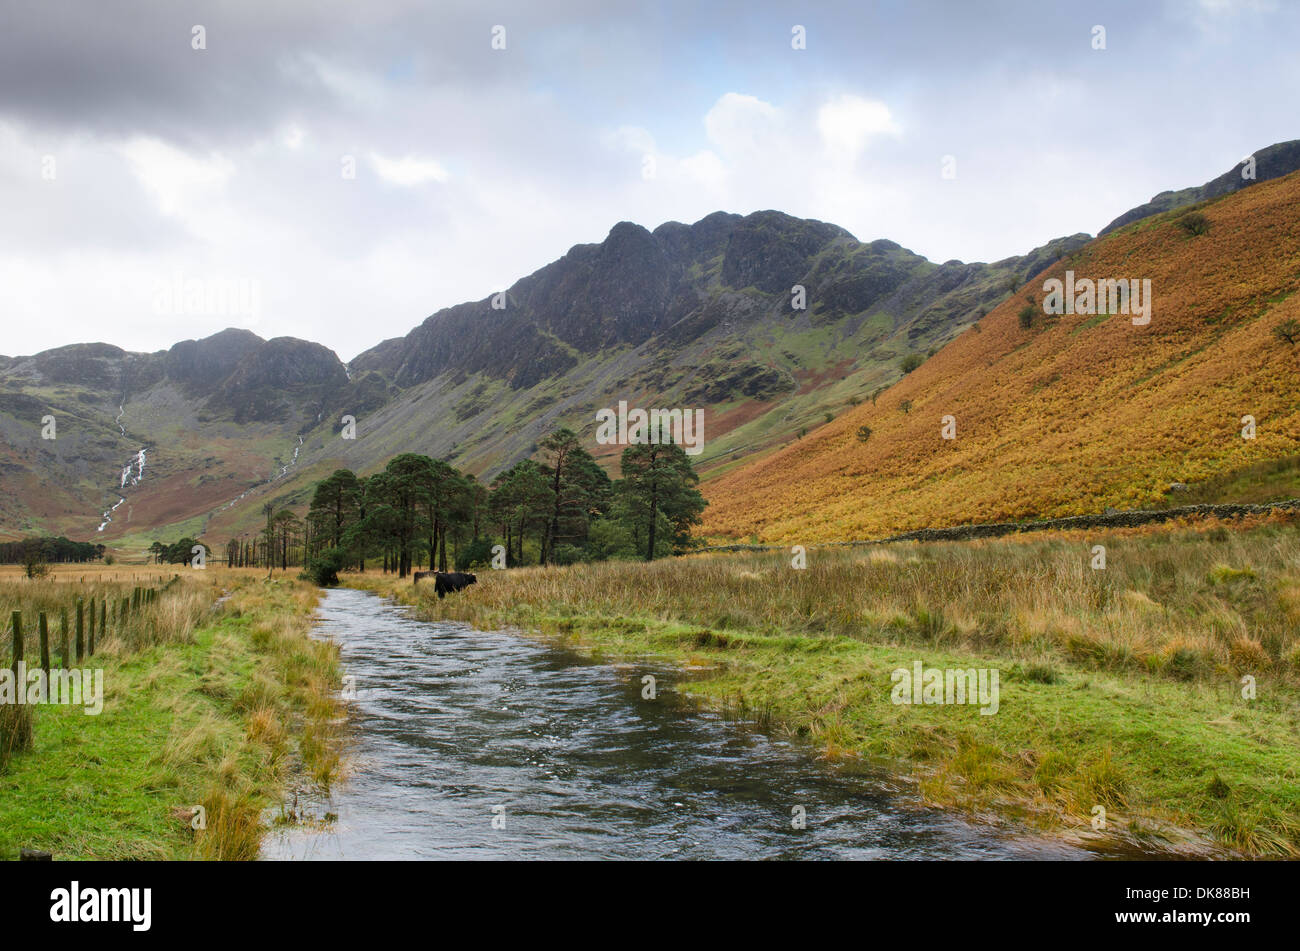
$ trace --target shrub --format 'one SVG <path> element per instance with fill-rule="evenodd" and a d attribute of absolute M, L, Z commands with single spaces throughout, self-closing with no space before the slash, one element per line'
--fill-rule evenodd
<path fill-rule="evenodd" d="M 338 548 L 330 548 L 311 560 L 304 569 L 303 576 L 320 587 L 333 587 L 339 584 L 338 572 L 346 566 L 346 556 Z"/>
<path fill-rule="evenodd" d="M 1178 224 L 1190 235 L 1197 236 L 1205 234 L 1210 230 L 1210 222 L 1202 212 L 1193 211 L 1185 214 L 1177 219 Z"/>
<path fill-rule="evenodd" d="M 907 374 L 912 372 L 920 366 L 924 362 L 924 358 L 918 353 L 910 353 L 901 360 L 901 368 L 903 373 Z"/>
<path fill-rule="evenodd" d="M 614 519 L 596 519 L 591 522 L 588 533 L 588 548 L 596 559 L 629 558 L 637 556 L 637 547 L 631 531 L 624 522 Z"/>
<path fill-rule="evenodd" d="M 1033 304 L 1026 304 L 1019 312 L 1019 324 L 1022 329 L 1031 329 L 1033 325 L 1037 310 Z"/>
<path fill-rule="evenodd" d="M 867 442 L 872 434 L 872 429 L 868 426 L 864 425 L 859 427 L 856 433 L 858 440 L 863 443 Z"/>
<path fill-rule="evenodd" d="M 1293 318 L 1289 318 L 1274 328 L 1273 333 L 1279 340 L 1290 345 L 1295 345 L 1300 338 L 1300 322 Z"/>
<path fill-rule="evenodd" d="M 458 550 L 455 556 L 455 565 L 457 571 L 464 571 L 476 568 L 486 568 L 491 565 L 494 543 L 492 539 L 487 537 L 480 537 L 473 540 Z"/>
<path fill-rule="evenodd" d="M 583 550 L 570 544 L 562 544 L 555 547 L 552 556 L 552 560 L 555 565 L 571 565 L 584 561 L 584 554 Z"/>

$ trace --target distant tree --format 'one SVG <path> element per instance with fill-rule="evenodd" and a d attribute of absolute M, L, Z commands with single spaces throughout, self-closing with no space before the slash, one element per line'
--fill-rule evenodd
<path fill-rule="evenodd" d="M 1279 340 L 1293 346 L 1300 340 L 1300 321 L 1294 318 L 1288 318 L 1274 328 L 1273 333 Z"/>
<path fill-rule="evenodd" d="M 390 460 L 384 471 L 385 479 L 383 486 L 386 490 L 386 501 L 394 517 L 392 524 L 394 531 L 390 537 L 396 547 L 398 576 L 404 578 L 410 574 L 413 564 L 414 545 L 427 525 L 425 504 L 435 477 L 433 460 L 426 456 L 414 453 L 403 453 Z"/>
<path fill-rule="evenodd" d="M 558 428 L 542 440 L 540 447 L 547 457 L 543 466 L 551 492 L 551 510 L 539 560 L 544 564 L 551 563 L 556 546 L 563 544 L 585 543 L 590 519 L 608 508 L 611 487 L 609 478 L 581 444 L 576 434 L 567 428 Z"/>
<path fill-rule="evenodd" d="M 382 556 L 385 571 L 398 568 L 394 550 L 394 540 L 398 531 L 398 516 L 393 505 L 393 493 L 390 476 L 386 470 L 374 474 L 363 481 L 360 503 L 361 517 L 351 540 L 358 551 L 361 569 L 364 570 L 364 558 L 366 554 Z"/>
<path fill-rule="evenodd" d="M 23 563 L 25 576 L 32 580 L 39 580 L 50 574 L 51 569 L 44 552 L 39 545 L 31 545 L 27 547 Z"/>
<path fill-rule="evenodd" d="M 493 481 L 488 505 L 491 516 L 500 527 L 506 546 L 508 564 L 519 565 L 524 562 L 524 540 L 530 532 L 537 530 L 539 541 L 544 541 L 544 535 L 553 509 L 554 497 L 543 468 L 533 459 L 525 459 L 498 475 Z"/>
<path fill-rule="evenodd" d="M 262 512 L 266 519 L 266 524 L 262 531 L 263 545 L 263 557 L 268 568 L 268 578 L 274 569 L 274 553 L 275 531 L 273 524 L 275 509 L 274 503 L 269 500 L 262 505 Z"/>
<path fill-rule="evenodd" d="M 341 549 L 347 529 L 359 519 L 360 484 L 355 474 L 347 469 L 337 469 L 329 476 L 317 484 L 307 517 L 316 538 L 322 547 Z"/>
<path fill-rule="evenodd" d="M 862 425 L 857 430 L 856 434 L 859 441 L 865 443 L 868 441 L 872 434 L 872 429 L 866 425 Z"/>
<path fill-rule="evenodd" d="M 468 486 L 462 474 L 444 461 L 430 459 L 422 484 L 422 503 L 425 516 L 424 527 L 428 537 L 429 566 L 433 568 L 436 558 L 438 562 L 438 570 L 447 571 L 446 536 L 452 521 L 459 521 L 466 515 Z"/>
<path fill-rule="evenodd" d="M 187 536 L 171 544 L 163 547 L 162 554 L 162 559 L 168 563 L 189 565 L 194 557 L 193 549 L 200 544 L 195 538 Z"/>
<path fill-rule="evenodd" d="M 909 399 L 905 399 L 900 402 L 899 407 L 905 414 L 909 414 L 912 407 L 912 401 Z"/>
<path fill-rule="evenodd" d="M 681 548 L 690 544 L 690 527 L 699 523 L 701 514 L 707 503 L 696 487 L 699 479 L 682 447 L 672 443 L 631 445 L 624 450 L 621 460 L 622 479 L 621 494 L 628 507 L 629 515 L 646 529 L 645 561 L 651 560 L 657 556 L 656 539 L 661 530 L 659 515 L 664 516 L 672 526 L 674 546 Z"/>
<path fill-rule="evenodd" d="M 909 374 L 921 366 L 925 359 L 918 353 L 913 352 L 906 355 L 902 360 L 900 366 L 904 374 Z"/>
<path fill-rule="evenodd" d="M 833 421 L 834 417 L 832 413 L 826 412 L 824 415 L 824 420 L 828 423 Z"/>
<path fill-rule="evenodd" d="M 302 529 L 302 520 L 289 509 L 281 509 L 274 517 L 273 524 L 275 531 L 275 542 L 279 554 L 282 570 L 287 570 L 290 558 L 290 552 Z"/>
<path fill-rule="evenodd" d="M 1019 323 L 1021 328 L 1027 330 L 1032 328 L 1036 314 L 1036 307 L 1031 303 L 1026 305 L 1019 311 Z"/>

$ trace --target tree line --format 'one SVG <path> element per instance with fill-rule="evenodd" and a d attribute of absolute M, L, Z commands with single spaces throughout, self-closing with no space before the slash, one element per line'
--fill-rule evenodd
<path fill-rule="evenodd" d="M 94 561 L 103 557 L 105 546 L 101 544 L 74 541 L 61 537 L 35 537 L 0 543 L 0 564 L 27 564 L 34 561 L 46 563 L 84 563 Z"/>
<path fill-rule="evenodd" d="M 393 457 L 384 469 L 365 478 L 340 468 L 316 485 L 306 519 L 267 510 L 267 526 L 258 542 L 263 562 L 288 566 L 291 551 L 325 578 L 345 568 L 364 570 L 368 562 L 404 577 L 423 563 L 446 572 L 450 563 L 460 570 L 491 565 L 496 550 L 507 567 L 529 564 L 562 564 L 612 558 L 657 558 L 694 547 L 693 531 L 706 504 L 697 487 L 699 479 L 682 447 L 671 443 L 631 445 L 621 454 L 621 479 L 611 480 L 571 430 L 560 428 L 539 443 L 540 459 L 527 458 L 499 474 L 487 485 L 441 460 L 410 452 Z M 236 565 L 259 553 L 245 549 L 246 542 L 233 539 L 228 554 Z"/>

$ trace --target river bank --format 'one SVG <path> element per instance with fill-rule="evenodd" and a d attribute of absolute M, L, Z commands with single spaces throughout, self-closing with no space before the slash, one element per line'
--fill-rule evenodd
<path fill-rule="evenodd" d="M 318 589 L 292 578 L 265 579 L 264 573 L 210 568 L 202 572 L 188 571 L 158 601 L 156 615 L 141 616 L 137 638 L 111 634 L 83 664 L 103 670 L 103 710 L 88 716 L 79 706 L 32 706 L 33 747 L 14 754 L 0 773 L 0 859 L 14 859 L 21 847 L 51 852 L 55 859 L 255 859 L 265 827 L 264 812 L 279 806 L 288 783 L 296 776 L 327 787 L 339 772 L 336 736 L 342 711 L 336 648 L 308 636 Z M 13 581 L 0 585 L 0 607 L 61 599 L 60 586 L 72 587 L 96 570 L 59 572 L 48 582 Z M 118 566 L 114 582 L 129 593 L 132 570 Z"/>
<path fill-rule="evenodd" d="M 681 688 L 715 709 L 728 709 L 814 742 L 829 761 L 856 758 L 884 765 L 914 782 L 927 801 L 978 816 L 994 816 L 1074 842 L 1160 854 L 1286 856 L 1300 855 L 1300 750 L 1297 746 L 1300 596 L 1300 542 L 1291 519 L 1271 518 L 1229 530 L 1213 524 L 946 544 L 901 543 L 860 552 L 810 550 L 805 570 L 793 567 L 791 554 L 705 555 L 646 564 L 624 562 L 479 573 L 479 584 L 439 602 L 431 589 L 375 574 L 349 577 L 346 583 L 397 598 L 426 618 L 463 620 L 481 629 L 519 628 L 603 660 L 664 663 L 708 673 Z M 994 716 L 971 704 L 895 704 L 896 670 L 912 670 L 919 661 L 926 669 L 998 670 L 1000 695 Z M 1105 568 L 1094 568 L 1097 544 L 1105 547 Z"/>

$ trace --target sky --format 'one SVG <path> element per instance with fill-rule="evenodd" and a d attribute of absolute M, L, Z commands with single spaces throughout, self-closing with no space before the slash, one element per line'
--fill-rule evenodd
<path fill-rule="evenodd" d="M 1159 191 L 1204 183 L 1268 144 L 1300 137 L 1300 3 L 1283 0 L 1154 0 L 1113 2 L 864 0 L 839 3 L 611 3 L 601 0 L 513 3 L 393 0 L 202 2 L 0 0 L 0 354 L 15 355 L 92 340 L 148 352 L 232 326 L 319 341 L 347 360 L 384 339 L 402 335 L 439 308 L 489 296 L 627 219 L 645 226 L 768 209 L 836 223 L 865 241 L 885 237 L 935 260 L 998 260 L 1074 232 L 1094 232 Z"/>

